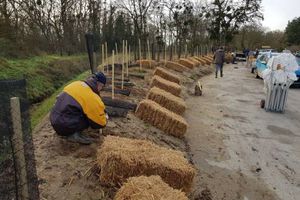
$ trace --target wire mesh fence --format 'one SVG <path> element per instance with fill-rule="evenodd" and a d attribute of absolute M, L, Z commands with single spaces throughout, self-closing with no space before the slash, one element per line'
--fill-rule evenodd
<path fill-rule="evenodd" d="M 27 99 L 26 88 L 26 80 L 0 80 L 0 157 L 0 200 L 30 199 L 31 200 L 39 199 L 38 182 L 36 171 L 34 152 L 30 125 L 29 102 Z"/>

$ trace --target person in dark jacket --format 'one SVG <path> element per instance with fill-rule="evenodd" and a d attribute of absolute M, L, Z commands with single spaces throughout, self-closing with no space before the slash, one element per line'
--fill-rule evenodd
<path fill-rule="evenodd" d="M 99 129 L 105 127 L 106 125 L 107 116 L 105 112 L 105 106 L 100 97 L 100 92 L 106 83 L 106 79 L 105 75 L 101 72 L 97 72 L 97 73 L 88 78 L 84 81 L 77 81 L 73 82 L 65 87 L 62 92 L 57 98 L 57 100 L 50 114 L 50 120 L 51 124 L 58 135 L 66 137 L 69 141 L 76 142 L 83 144 L 92 144 L 92 139 L 85 136 L 80 133 L 89 127 L 95 129 Z"/>
<path fill-rule="evenodd" d="M 224 47 L 220 47 L 219 49 L 215 51 L 214 55 L 213 59 L 214 57 L 214 62 L 216 65 L 215 79 L 216 77 L 217 79 L 219 69 L 220 71 L 220 76 L 223 77 L 223 66 L 225 59 L 225 54 L 223 48 Z"/>

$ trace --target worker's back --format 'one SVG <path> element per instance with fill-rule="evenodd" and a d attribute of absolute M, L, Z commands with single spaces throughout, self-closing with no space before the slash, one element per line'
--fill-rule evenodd
<path fill-rule="evenodd" d="M 104 113 L 105 108 L 104 104 L 101 99 L 86 82 L 80 81 L 75 81 L 64 88 L 63 92 L 59 95 L 50 115 L 50 120 L 53 127 L 58 134 L 66 136 L 78 131 L 80 132 L 90 126 L 93 128 L 103 128 L 106 124 L 105 111 Z"/>

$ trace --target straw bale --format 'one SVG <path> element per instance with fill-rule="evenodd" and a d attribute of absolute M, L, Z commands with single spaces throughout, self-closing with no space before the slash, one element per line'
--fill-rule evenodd
<path fill-rule="evenodd" d="M 189 57 L 188 60 L 194 63 L 196 67 L 199 67 L 201 63 L 199 61 L 192 57 Z"/>
<path fill-rule="evenodd" d="M 195 64 L 189 60 L 187 59 L 181 58 L 179 61 L 179 63 L 185 66 L 186 67 L 191 69 L 195 67 Z"/>
<path fill-rule="evenodd" d="M 100 148 L 97 153 L 97 163 L 101 169 L 100 174 L 100 180 L 101 184 L 115 186 L 120 185 L 125 182 L 128 178 L 136 176 L 145 176 L 158 175 L 168 184 L 173 188 L 189 192 L 192 186 L 194 177 L 197 172 L 184 156 L 182 152 L 158 146 L 152 142 L 145 140 L 132 139 L 114 136 L 106 136 Z"/>
<path fill-rule="evenodd" d="M 182 72 L 187 70 L 190 68 L 185 67 L 185 66 L 178 63 L 177 62 L 167 61 L 166 63 L 166 67 L 169 69 L 176 70 L 174 71 Z"/>
<path fill-rule="evenodd" d="M 206 63 L 206 61 L 199 57 L 193 57 L 199 62 L 200 62 L 201 65 L 205 65 Z"/>
<path fill-rule="evenodd" d="M 172 112 L 153 101 L 148 99 L 144 100 L 142 100 L 139 104 L 135 113 L 137 117 L 138 117 L 146 122 L 147 122 L 161 130 L 165 133 L 179 138 L 183 138 L 188 126 L 186 120 L 182 117 Z"/>
<path fill-rule="evenodd" d="M 205 57 L 200 57 L 207 62 L 205 63 L 209 65 L 213 62 L 212 61 Z"/>
<path fill-rule="evenodd" d="M 154 75 L 157 75 L 169 81 L 179 84 L 180 82 L 180 77 L 179 77 L 176 75 L 163 68 L 159 67 L 158 66 L 154 72 Z"/>
<path fill-rule="evenodd" d="M 141 61 L 142 68 L 147 68 L 152 69 L 156 67 L 157 65 L 157 63 L 153 60 L 138 60 L 137 63 L 139 65 Z"/>
<path fill-rule="evenodd" d="M 188 199 L 185 193 L 179 190 L 175 189 L 174 189 L 162 180 L 160 176 L 141 176 L 137 177 L 133 177 L 129 178 L 123 186 L 119 189 L 114 198 L 114 200 L 169 200 L 188 200 Z"/>
<path fill-rule="evenodd" d="M 181 86 L 179 84 L 172 82 L 160 77 L 161 76 L 154 75 L 152 78 L 150 86 L 151 88 L 154 87 L 154 86 L 164 90 L 176 96 L 179 96 L 181 92 Z"/>
<path fill-rule="evenodd" d="M 213 57 L 207 56 L 203 57 L 206 58 L 208 61 L 213 62 Z"/>
<path fill-rule="evenodd" d="M 154 88 L 151 88 L 147 95 L 147 99 L 154 101 L 160 105 L 175 113 L 179 115 L 182 115 L 186 109 L 186 105 L 184 101 L 180 98 L 170 93 L 156 87 L 152 87 Z"/>

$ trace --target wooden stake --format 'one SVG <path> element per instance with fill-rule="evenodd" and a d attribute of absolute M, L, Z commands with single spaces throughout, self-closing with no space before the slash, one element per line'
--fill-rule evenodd
<path fill-rule="evenodd" d="M 102 61 L 101 65 L 102 63 L 101 71 L 104 72 L 104 62 L 105 64 L 104 60 L 104 56 L 105 58 L 104 54 L 105 56 L 104 51 L 104 44 L 101 45 L 102 57 Z"/>
<path fill-rule="evenodd" d="M 151 41 L 147 40 L 147 44 L 148 56 L 148 60 L 152 59 L 150 57 L 150 42 Z"/>
<path fill-rule="evenodd" d="M 131 49 L 129 44 L 128 50 L 129 48 L 128 53 L 129 56 L 128 60 L 127 69 L 126 67 L 127 76 L 128 78 L 129 71 L 128 67 L 129 69 L 129 65 L 131 58 Z"/>
<path fill-rule="evenodd" d="M 177 50 L 177 44 L 175 42 L 174 55 L 174 59 L 176 55 L 178 59 Z"/>
<path fill-rule="evenodd" d="M 187 58 L 187 44 L 185 44 L 185 58 Z"/>
<path fill-rule="evenodd" d="M 114 99 L 114 63 L 115 61 L 114 58 L 115 60 L 114 56 L 115 52 L 114 54 L 114 49 L 112 52 L 112 99 Z"/>
<path fill-rule="evenodd" d="M 115 50 L 116 56 L 116 60 L 118 63 L 119 59 L 118 52 L 118 47 L 117 43 L 115 43 L 115 47 L 116 51 Z"/>
<path fill-rule="evenodd" d="M 140 70 L 141 72 L 142 67 L 142 63 L 141 62 L 142 58 L 141 53 L 141 42 L 139 38 L 139 57 L 140 65 L 139 63 Z"/>
<path fill-rule="evenodd" d="M 122 41 L 122 74 L 121 72 L 122 76 L 122 82 L 121 89 L 125 88 L 124 87 L 124 63 L 125 59 L 124 61 L 125 53 L 125 43 L 123 39 Z"/>
<path fill-rule="evenodd" d="M 203 48 L 204 47 L 200 46 L 201 57 L 203 54 Z"/>
<path fill-rule="evenodd" d="M 107 72 L 107 76 L 109 74 L 109 70 L 108 66 L 109 62 L 108 57 L 108 51 L 107 42 L 105 42 L 105 48 L 106 60 Z"/>
<path fill-rule="evenodd" d="M 126 66 L 127 76 L 128 78 L 128 43 L 126 39 L 125 48 L 125 60 Z"/>
<path fill-rule="evenodd" d="M 12 138 L 14 150 L 17 152 L 14 152 L 16 156 L 16 160 L 18 168 L 20 171 L 19 184 L 21 187 L 21 199 L 29 199 L 29 194 L 27 182 L 27 176 L 26 167 L 24 147 L 23 137 L 21 113 L 20 106 L 20 102 L 18 97 L 14 97 L 10 99 L 10 109 L 12 121 L 13 129 L 13 134 Z"/>
<path fill-rule="evenodd" d="M 165 44 L 164 53 L 164 60 L 165 60 L 164 64 L 166 67 L 167 59 L 166 53 L 167 49 L 166 51 L 167 48 Z"/>

